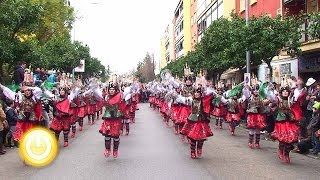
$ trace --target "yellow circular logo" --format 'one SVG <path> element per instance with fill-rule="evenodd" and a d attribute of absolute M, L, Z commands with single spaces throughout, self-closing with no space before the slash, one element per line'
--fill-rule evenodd
<path fill-rule="evenodd" d="M 55 158 L 58 152 L 58 143 L 54 135 L 50 130 L 43 128 L 35 128 L 24 134 L 24 135 L 20 141 L 20 143 L 19 152 L 22 159 L 28 164 L 35 167 L 43 167 L 50 164 Z"/>

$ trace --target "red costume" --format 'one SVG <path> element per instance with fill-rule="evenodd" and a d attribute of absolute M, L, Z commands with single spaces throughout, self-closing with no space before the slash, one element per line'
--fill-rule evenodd
<path fill-rule="evenodd" d="M 120 135 L 122 128 L 122 119 L 124 118 L 125 110 L 126 105 L 122 98 L 122 93 L 118 92 L 118 89 L 116 85 L 110 82 L 109 87 L 109 93 L 106 97 L 105 107 L 105 111 L 102 118 L 103 119 L 103 123 L 102 123 L 99 131 L 104 137 L 105 135 L 105 150 L 104 154 L 107 158 L 108 157 L 110 156 L 111 146 L 111 141 L 113 138 L 113 155 L 115 159 L 118 155 L 118 151 L 120 140 Z M 114 94 L 110 93 L 110 91 L 116 92 Z"/>
<path fill-rule="evenodd" d="M 22 101 L 19 105 L 19 109 L 18 116 L 19 119 L 16 125 L 16 130 L 13 135 L 15 141 L 19 141 L 24 133 L 40 124 L 39 123 L 40 119 L 41 121 L 41 117 L 42 107 L 40 101 L 33 98 L 33 95 L 32 95 L 28 97 L 24 96 L 22 99 Z"/>

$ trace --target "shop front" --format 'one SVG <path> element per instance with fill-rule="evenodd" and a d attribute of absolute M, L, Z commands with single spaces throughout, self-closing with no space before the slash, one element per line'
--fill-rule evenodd
<path fill-rule="evenodd" d="M 287 59 L 276 60 L 272 61 L 271 64 L 272 68 L 272 72 L 271 81 L 279 84 L 283 84 L 287 83 L 287 80 L 292 76 L 298 77 L 298 59 L 296 58 L 285 58 Z M 270 81 L 269 79 L 270 75 L 270 71 L 266 63 L 264 63 L 260 65 L 258 69 L 258 80 L 263 81 Z"/>
<path fill-rule="evenodd" d="M 320 80 L 320 52 L 316 52 L 314 53 L 310 53 L 299 56 L 299 75 L 305 82 L 308 78 L 312 77 L 317 80 Z"/>

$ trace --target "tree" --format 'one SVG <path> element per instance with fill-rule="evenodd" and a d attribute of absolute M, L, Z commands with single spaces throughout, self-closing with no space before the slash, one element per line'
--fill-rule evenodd
<path fill-rule="evenodd" d="M 43 11 L 41 15 L 40 20 L 37 26 L 35 33 L 37 38 L 42 44 L 49 40 L 53 35 L 69 34 L 70 31 L 72 27 L 72 25 L 75 19 L 74 11 L 73 7 L 70 6 L 65 3 L 65 0 L 34 0 L 33 3 L 38 4 L 42 7 Z"/>
<path fill-rule="evenodd" d="M 247 32 L 247 45 L 249 49 L 252 53 L 252 59 L 256 61 L 261 61 L 265 62 L 270 70 L 270 76 L 272 76 L 272 71 L 271 62 L 274 57 L 279 55 L 282 50 L 286 50 L 289 55 L 293 57 L 300 53 L 300 44 L 299 40 L 301 36 L 299 29 L 299 21 L 292 17 L 286 17 L 282 20 L 280 16 L 274 19 L 268 16 L 263 15 L 265 16 L 255 17 L 251 19 Z"/>
<path fill-rule="evenodd" d="M 34 31 L 40 18 L 41 14 L 43 11 L 41 7 L 37 4 L 32 3 L 31 1 L 21 0 L 4 0 L 0 2 L 0 70 L 0 76 L 4 76 L 3 72 L 3 68 L 5 64 L 9 64 L 8 69 L 12 68 L 13 64 L 18 61 L 25 59 L 27 55 L 30 57 L 33 50 L 33 43 L 26 42 L 26 39 L 31 39 L 30 37 Z"/>
<path fill-rule="evenodd" d="M 219 78 L 222 72 L 231 67 L 232 67 L 233 63 L 231 59 L 229 59 L 227 48 L 231 46 L 232 42 L 230 37 L 231 35 L 231 21 L 225 18 L 220 18 L 212 23 L 206 31 L 201 41 L 197 47 L 198 52 L 199 51 L 203 58 L 202 57 L 203 62 L 201 63 L 203 68 L 206 68 L 209 73 L 216 74 Z"/>
<path fill-rule="evenodd" d="M 313 12 L 307 15 L 307 16 L 308 24 L 309 22 L 309 27 L 307 32 L 311 37 L 313 39 L 320 39 L 320 12 Z M 303 17 L 303 18 L 304 20 L 305 18 Z M 304 15 L 305 17 L 306 15 Z"/>
<path fill-rule="evenodd" d="M 140 61 L 137 65 L 137 70 L 135 74 L 135 77 L 139 79 L 139 81 L 144 83 L 145 82 L 149 82 L 155 79 L 154 66 L 155 68 L 154 61 L 153 56 L 152 58 L 148 52 L 142 62 Z"/>

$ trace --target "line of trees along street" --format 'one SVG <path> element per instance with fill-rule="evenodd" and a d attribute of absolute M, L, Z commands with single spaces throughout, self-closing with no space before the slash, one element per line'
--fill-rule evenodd
<path fill-rule="evenodd" d="M 93 75 L 94 72 L 102 72 L 102 76 L 107 76 L 110 70 L 105 68 L 98 59 L 91 56 L 89 47 L 78 41 L 72 42 L 70 32 L 75 19 L 74 9 L 62 0 L 0 0 L 0 77 L 5 77 L 4 80 L 9 81 L 9 76 L 18 61 L 26 61 L 32 68 L 43 67 L 47 69 L 54 69 L 67 72 L 71 72 L 74 67 L 78 65 L 80 60 L 84 58 L 86 69 L 84 76 Z"/>
<path fill-rule="evenodd" d="M 196 73 L 198 73 L 202 70 L 206 70 L 209 79 L 219 79 L 223 72 L 230 68 L 239 68 L 240 70 L 244 70 L 246 65 L 246 55 L 245 51 L 248 49 L 251 54 L 251 65 L 254 66 L 260 65 L 264 61 L 270 69 L 270 76 L 272 73 L 271 62 L 274 57 L 279 55 L 283 50 L 292 57 L 299 55 L 301 52 L 300 48 L 301 44 L 300 42 L 301 34 L 307 32 L 301 28 L 301 24 L 306 21 L 312 22 L 307 30 L 309 35 L 315 39 L 319 39 L 320 31 L 320 19 L 319 13 L 306 14 L 302 14 L 298 16 L 291 16 L 272 18 L 265 15 L 251 18 L 248 26 L 243 18 L 232 12 L 231 18 L 220 18 L 212 23 L 205 32 L 201 40 L 197 45 L 195 51 L 190 52 L 186 55 L 176 60 L 169 63 L 164 69 L 169 69 L 176 76 L 182 77 L 184 67 L 187 63 L 190 68 Z"/>

